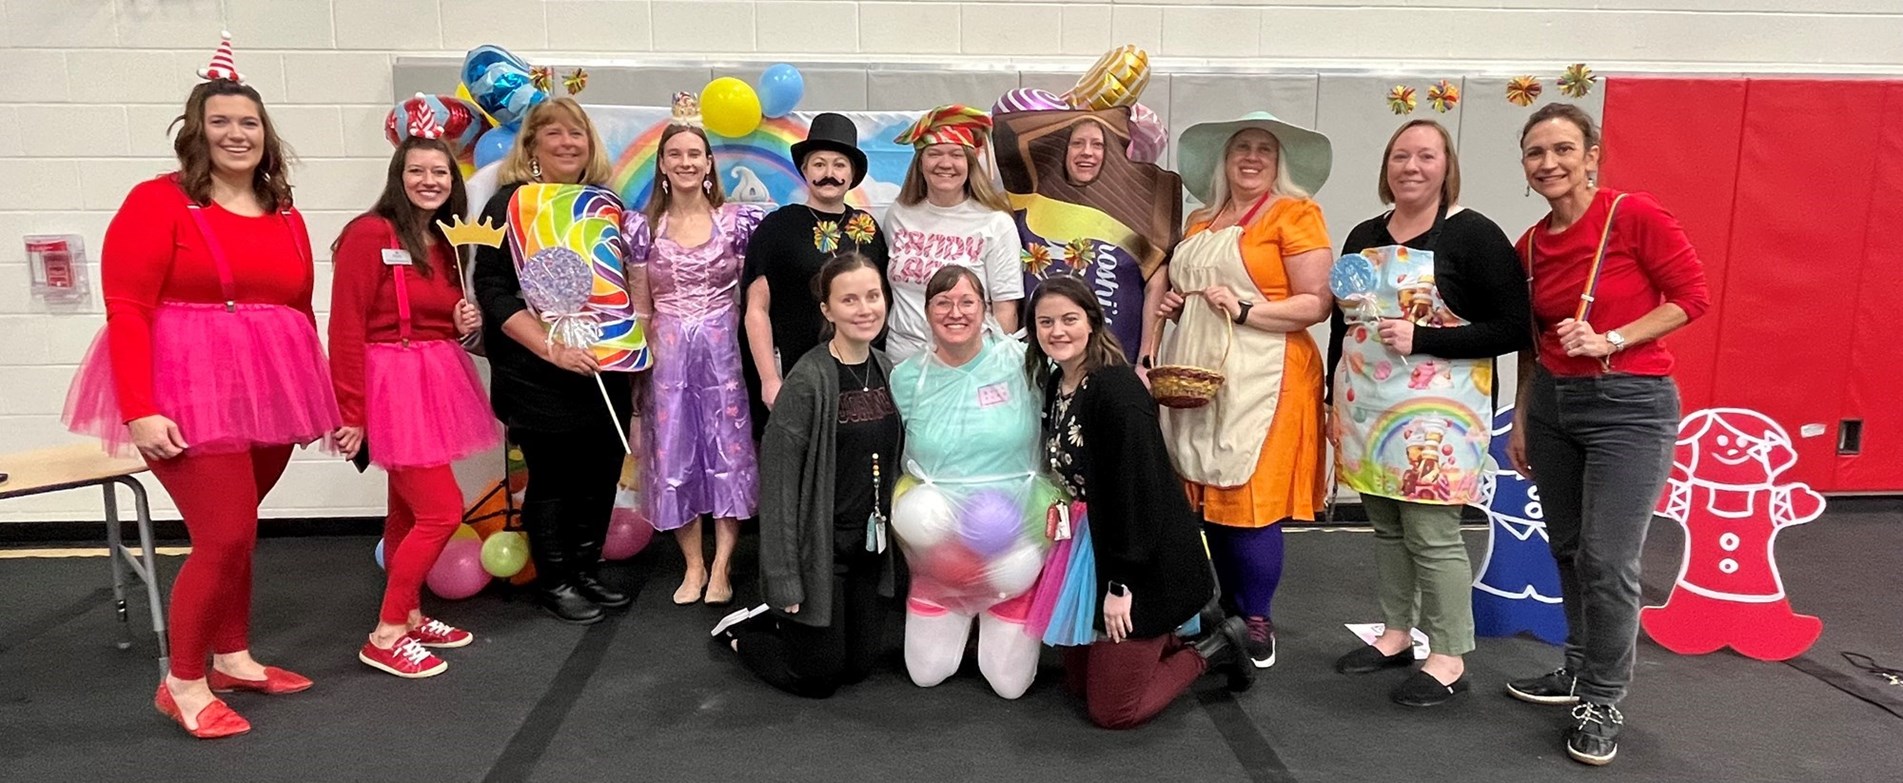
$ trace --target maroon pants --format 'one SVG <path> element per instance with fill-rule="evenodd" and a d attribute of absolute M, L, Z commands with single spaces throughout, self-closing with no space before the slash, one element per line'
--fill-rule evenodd
<path fill-rule="evenodd" d="M 259 503 L 281 476 L 293 451 L 291 445 L 256 447 L 243 452 L 205 455 L 187 453 L 166 461 L 148 461 L 152 471 L 174 501 L 186 526 L 192 548 L 174 581 L 169 610 L 172 675 L 182 680 L 204 679 L 209 654 L 227 654 L 247 650 L 252 581 L 252 557 L 257 535 Z"/>
<path fill-rule="evenodd" d="M 1095 725 L 1108 729 L 1130 729 L 1146 723 L 1166 708 L 1208 668 L 1205 659 L 1174 633 L 1145 638 L 1128 638 L 1119 643 L 1100 641 L 1084 647 L 1065 648 L 1064 661 L 1067 688 L 1085 700 L 1088 717 Z"/>
<path fill-rule="evenodd" d="M 384 537 L 384 548 L 387 571 L 386 589 L 378 617 L 383 623 L 406 624 L 411 611 L 419 609 L 421 588 L 428 574 L 460 523 L 463 512 L 463 496 L 450 465 L 396 469 L 389 470 L 389 498 Z"/>

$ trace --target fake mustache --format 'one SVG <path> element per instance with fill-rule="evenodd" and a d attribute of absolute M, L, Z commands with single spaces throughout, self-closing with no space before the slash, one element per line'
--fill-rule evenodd
<path fill-rule="evenodd" d="M 844 187 L 849 183 L 841 179 L 829 176 L 825 176 L 818 180 L 809 182 L 813 187 L 823 187 L 827 186 Z"/>

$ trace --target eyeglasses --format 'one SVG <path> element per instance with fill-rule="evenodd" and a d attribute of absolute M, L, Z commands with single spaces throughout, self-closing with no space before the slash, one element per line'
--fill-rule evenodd
<path fill-rule="evenodd" d="M 940 296 L 930 301 L 929 305 L 931 312 L 939 314 L 947 314 L 955 310 L 966 312 L 976 312 L 982 309 L 982 302 L 975 298 L 969 297 L 955 300 L 947 296 Z"/>

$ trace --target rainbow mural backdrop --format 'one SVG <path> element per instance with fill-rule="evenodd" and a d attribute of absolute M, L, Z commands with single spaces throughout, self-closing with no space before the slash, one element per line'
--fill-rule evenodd
<path fill-rule="evenodd" d="M 804 139 L 814 112 L 795 112 L 784 117 L 764 120 L 758 129 L 744 137 L 730 138 L 710 134 L 716 167 L 728 200 L 774 206 L 803 202 L 805 185 L 792 160 L 791 145 Z M 613 165 L 611 186 L 630 210 L 644 208 L 652 191 L 660 136 L 671 115 L 667 107 L 586 106 Z M 849 205 L 878 214 L 895 199 L 913 154 L 911 147 L 890 141 L 918 118 L 916 112 L 840 112 L 854 122 L 859 132 L 859 146 L 868 156 L 868 177 L 847 196 Z"/>

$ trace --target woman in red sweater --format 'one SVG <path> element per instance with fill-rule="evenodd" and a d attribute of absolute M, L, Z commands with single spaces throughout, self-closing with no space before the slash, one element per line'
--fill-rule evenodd
<path fill-rule="evenodd" d="M 65 420 L 73 431 L 98 436 L 110 447 L 135 446 L 175 502 L 188 529 L 192 549 L 174 582 L 170 606 L 171 671 L 156 691 L 155 706 L 198 738 L 224 737 L 249 731 L 249 724 L 212 693 L 240 689 L 279 695 L 305 690 L 308 678 L 254 661 L 247 641 L 258 505 L 284 471 L 293 447 L 321 440 L 340 426 L 332 389 L 311 309 L 313 267 L 307 234 L 286 177 L 286 154 L 256 91 L 242 83 L 230 64 L 228 42 L 187 101 L 174 146 L 180 169 L 135 186 L 106 230 L 101 270 L 108 321 L 69 392 Z"/>
<path fill-rule="evenodd" d="M 1548 536 L 1558 567 L 1569 632 L 1563 666 L 1550 674 L 1510 682 L 1508 694 L 1532 703 L 1577 705 L 1565 741 L 1571 758 L 1600 766 L 1613 760 L 1623 719 L 1617 707 L 1633 671 L 1640 604 L 1640 556 L 1649 522 L 1671 467 L 1679 415 L 1679 392 L 1670 376 L 1674 358 L 1660 339 L 1702 314 L 1710 303 L 1702 265 L 1679 223 L 1653 196 L 1598 187 L 1599 133 L 1590 116 L 1571 104 L 1550 104 L 1535 112 L 1522 131 L 1522 162 L 1529 188 L 1547 199 L 1552 211 L 1522 236 L 1517 247 L 1527 268 L 1535 331 L 1534 350 L 1520 352 L 1519 397 L 1507 452 L 1515 470 L 1534 479 L 1541 497 Z"/>
<path fill-rule="evenodd" d="M 450 463 L 496 445 L 500 436 L 475 368 L 458 340 L 481 326 L 477 309 L 464 297 L 453 248 L 435 225 L 465 212 L 465 186 L 440 129 L 428 116 L 410 118 L 410 135 L 397 145 L 381 196 L 371 210 L 348 224 L 333 247 L 334 275 L 329 328 L 332 374 L 343 423 L 337 443 L 347 458 L 363 452 L 389 474 L 389 497 L 384 539 L 388 578 L 377 625 L 357 656 L 365 664 L 406 679 L 440 674 L 448 665 L 425 648 L 463 647 L 474 639 L 468 632 L 426 617 L 420 612 L 420 585 L 462 519 L 463 497 Z"/>

